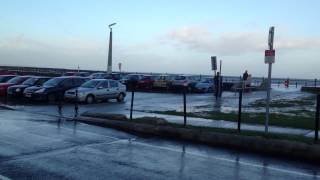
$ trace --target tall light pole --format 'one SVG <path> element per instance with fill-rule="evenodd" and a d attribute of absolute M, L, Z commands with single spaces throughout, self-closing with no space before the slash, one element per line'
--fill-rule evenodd
<path fill-rule="evenodd" d="M 111 23 L 113 24 L 109 24 L 108 26 L 110 30 L 109 41 L 109 45 L 108 58 L 107 73 L 110 74 L 112 73 L 112 26 L 116 25 L 116 23 Z"/>

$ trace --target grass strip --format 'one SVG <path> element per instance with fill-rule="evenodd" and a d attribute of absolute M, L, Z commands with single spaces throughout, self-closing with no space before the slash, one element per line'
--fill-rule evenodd
<path fill-rule="evenodd" d="M 212 127 L 208 127 L 189 125 L 185 126 L 181 124 L 174 123 L 168 122 L 164 119 L 163 118 L 151 117 L 146 117 L 136 118 L 131 121 L 131 120 L 126 118 L 122 119 L 117 118 L 113 119 L 110 115 L 111 114 L 103 113 L 85 113 L 81 115 L 83 116 L 111 120 L 116 120 L 131 122 L 138 123 L 155 125 L 162 126 L 168 126 L 177 128 L 181 128 L 194 129 L 203 131 L 221 133 L 239 135 L 246 136 L 250 136 L 261 137 L 269 139 L 286 140 L 290 141 L 301 142 L 309 144 L 313 144 L 314 143 L 313 138 L 306 137 L 302 135 L 281 134 L 275 133 L 268 133 L 267 135 L 263 132 L 259 131 L 243 130 L 239 133 L 236 129 L 231 129 Z"/>
<path fill-rule="evenodd" d="M 314 128 L 314 119 L 309 116 L 301 115 L 288 115 L 275 113 L 271 113 L 270 116 L 269 125 L 277 126 L 282 127 L 287 127 L 313 130 Z M 206 111 L 204 112 L 198 113 L 194 113 L 188 112 L 186 116 L 190 117 L 202 118 L 216 120 L 221 120 L 237 122 L 238 116 L 239 115 L 235 112 L 226 113 L 222 112 L 214 111 Z M 254 124 L 265 124 L 265 113 L 244 113 L 246 112 L 242 113 L 242 121 L 243 123 Z M 183 116 L 184 114 L 183 112 L 171 111 L 146 111 L 144 112 L 159 114 L 168 115 Z"/>

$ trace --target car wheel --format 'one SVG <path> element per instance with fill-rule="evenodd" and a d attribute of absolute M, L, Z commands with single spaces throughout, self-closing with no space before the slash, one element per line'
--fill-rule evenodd
<path fill-rule="evenodd" d="M 210 88 L 207 88 L 207 93 L 212 92 L 213 92 L 213 88 L 212 87 L 208 87 Z"/>
<path fill-rule="evenodd" d="M 86 98 L 86 102 L 87 104 L 91 104 L 95 101 L 94 96 L 90 95 L 89 94 Z"/>
<path fill-rule="evenodd" d="M 117 98 L 118 103 L 119 102 L 123 102 L 124 101 L 124 97 L 123 93 L 120 93 Z"/>

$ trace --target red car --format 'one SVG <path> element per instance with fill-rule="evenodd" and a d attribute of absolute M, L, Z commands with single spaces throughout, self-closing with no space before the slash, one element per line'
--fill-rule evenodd
<path fill-rule="evenodd" d="M 156 78 L 156 76 L 148 75 L 144 75 L 142 79 L 138 81 L 137 87 L 139 88 L 146 89 L 151 89 L 153 88 L 153 84 Z"/>
<path fill-rule="evenodd" d="M 16 77 L 15 77 L 4 83 L 0 83 L 0 96 L 5 96 L 7 95 L 7 91 L 8 87 L 15 85 L 17 85 L 23 83 L 23 82 L 33 76 L 18 76 Z"/>

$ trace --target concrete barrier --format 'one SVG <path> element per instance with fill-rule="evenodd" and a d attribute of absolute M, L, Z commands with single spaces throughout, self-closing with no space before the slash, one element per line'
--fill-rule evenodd
<path fill-rule="evenodd" d="M 310 144 L 286 140 L 270 139 L 258 136 L 250 136 L 235 134 L 231 134 L 216 132 L 207 129 L 193 128 L 188 127 L 174 126 L 171 124 L 163 124 L 159 125 L 150 123 L 131 121 L 126 119 L 120 120 L 114 120 L 81 116 L 74 119 L 85 123 L 94 124 L 101 126 L 109 127 L 133 133 L 153 135 L 162 137 L 180 139 L 194 142 L 207 144 L 209 145 L 226 147 L 235 149 L 272 155 L 280 157 L 285 157 L 294 159 L 298 159 L 315 163 L 320 164 L 320 145 L 316 144 Z"/>

